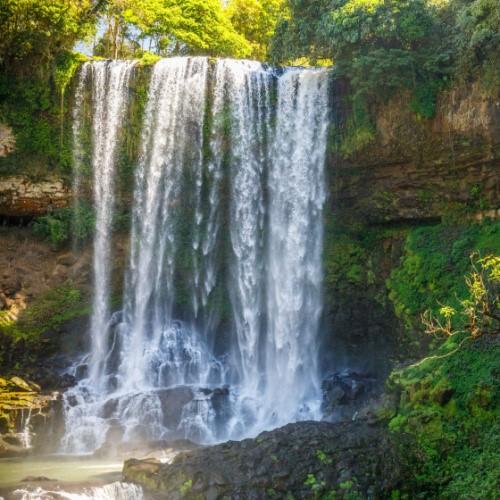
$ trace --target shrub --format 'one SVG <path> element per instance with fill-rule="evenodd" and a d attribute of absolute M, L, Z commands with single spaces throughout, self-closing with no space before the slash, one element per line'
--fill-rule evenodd
<path fill-rule="evenodd" d="M 95 223 L 94 213 L 90 205 L 81 202 L 74 207 L 59 209 L 49 214 L 37 218 L 33 225 L 34 232 L 39 236 L 51 242 L 54 247 L 59 247 L 72 240 L 78 244 L 85 242 L 92 236 Z"/>

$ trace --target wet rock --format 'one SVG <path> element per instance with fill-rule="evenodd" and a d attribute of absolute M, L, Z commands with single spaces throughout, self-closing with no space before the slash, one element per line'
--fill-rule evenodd
<path fill-rule="evenodd" d="M 52 437 L 52 422 L 61 409 L 58 393 L 41 394 L 39 385 L 16 376 L 9 379 L 0 379 L 0 456 L 14 456 L 27 454 L 40 447 L 41 443 L 46 439 L 50 442 Z"/>
<path fill-rule="evenodd" d="M 45 179 L 34 181 L 27 176 L 19 175 L 3 177 L 0 181 L 0 215 L 14 217 L 43 215 L 55 208 L 63 208 L 69 205 L 71 198 L 71 190 L 70 186 L 66 185 L 62 178 L 55 176 L 50 176 Z"/>
<path fill-rule="evenodd" d="M 181 386 L 172 388 L 159 390 L 158 395 L 161 403 L 164 420 L 163 421 L 164 426 L 170 429 L 177 429 L 181 419 L 183 407 L 191 401 L 193 400 L 194 396 L 193 390 L 187 386 Z"/>
<path fill-rule="evenodd" d="M 21 479 L 21 482 L 45 482 L 56 481 L 56 479 L 52 479 L 45 476 L 26 476 L 25 478 Z"/>
<path fill-rule="evenodd" d="M 107 431 L 105 438 L 104 443 L 99 449 L 94 452 L 94 456 L 102 458 L 103 457 L 116 456 L 118 453 L 119 447 L 124 435 L 125 431 L 123 427 L 117 419 L 112 419 L 110 422 L 110 426 Z"/>
<path fill-rule="evenodd" d="M 104 404 L 101 410 L 100 416 L 105 419 L 107 419 L 111 418 L 116 411 L 118 407 L 119 401 L 117 398 L 111 398 Z"/>
<path fill-rule="evenodd" d="M 81 380 L 88 377 L 88 365 L 86 364 L 81 364 L 76 367 L 75 373 L 75 377 L 77 380 Z"/>
<path fill-rule="evenodd" d="M 325 378 L 322 384 L 323 397 L 322 406 L 325 420 L 331 421 L 350 420 L 355 418 L 381 394 L 381 385 L 377 384 L 377 380 L 369 375 L 356 372 L 352 370 L 347 369 L 340 372 L 334 373 Z"/>
<path fill-rule="evenodd" d="M 126 460 L 122 474 L 125 481 L 140 484 L 158 498 L 180 499 L 194 497 L 219 499 L 226 498 L 255 499 L 268 498 L 271 494 L 278 498 L 284 498 L 288 495 L 298 498 L 311 498 L 333 493 L 342 498 L 345 492 L 340 483 L 352 482 L 352 490 L 365 499 L 369 491 L 372 498 L 380 498 L 395 489 L 400 479 L 400 460 L 385 426 L 372 426 L 359 422 L 332 423 L 322 422 L 300 422 L 260 434 L 257 438 L 236 442 L 230 442 L 181 453 L 174 458 L 171 464 L 163 464 L 156 461 Z"/>

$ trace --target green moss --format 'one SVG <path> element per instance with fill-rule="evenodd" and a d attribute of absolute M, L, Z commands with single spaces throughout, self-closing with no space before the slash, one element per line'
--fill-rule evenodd
<path fill-rule="evenodd" d="M 400 265 L 392 273 L 387 282 L 389 297 L 394 304 L 395 312 L 404 323 L 409 332 L 421 330 L 420 315 L 427 309 L 437 312 L 441 303 L 456 307 L 460 301 L 466 297 L 467 291 L 463 277 L 469 271 L 471 253 L 475 251 L 482 254 L 500 252 L 500 221 L 487 221 L 482 223 L 462 224 L 442 224 L 434 226 L 417 228 L 410 231 L 406 240 L 404 252 Z"/>
<path fill-rule="evenodd" d="M 389 386 L 402 392 L 398 413 L 390 422 L 389 426 L 392 431 L 409 433 L 414 439 L 414 463 L 415 483 L 410 487 L 424 496 L 435 498 L 461 498 L 465 491 L 469 498 L 494 498 L 500 475 L 500 417 L 500 344 L 485 338 L 460 345 L 463 339 L 451 338 L 434 353 L 420 363 L 393 373 L 389 382 Z M 451 398 L 440 398 L 444 390 L 450 391 Z"/>
<path fill-rule="evenodd" d="M 189 493 L 191 491 L 193 483 L 192 479 L 189 479 L 182 484 L 180 488 L 180 493 L 181 495 L 185 495 Z"/>
<path fill-rule="evenodd" d="M 344 158 L 348 158 L 375 141 L 376 137 L 376 128 L 373 123 L 365 102 L 361 97 L 357 95 L 350 97 L 350 102 L 347 103 L 348 115 L 344 122 L 337 123 L 332 126 L 329 131 L 329 135 L 328 148 L 334 153 L 340 154 Z"/>
<path fill-rule="evenodd" d="M 385 248 L 386 243 L 390 244 L 401 239 L 406 234 L 406 229 L 379 228 L 353 224 L 346 226 L 341 225 L 331 217 L 327 217 L 325 222 L 324 263 L 324 279 L 326 303 L 336 302 L 340 298 L 354 295 L 367 295 L 383 306 L 387 303 L 387 296 L 385 280 L 387 264 L 391 259 Z"/>
<path fill-rule="evenodd" d="M 16 147 L 14 152 L 0 159 L 0 174 L 22 173 L 32 177 L 43 176 L 54 171 L 67 174 L 70 170 L 72 158 L 71 147 L 71 127 L 63 125 L 70 122 L 70 106 L 64 102 L 69 99 L 64 91 L 70 84 L 72 77 L 77 68 L 78 63 L 68 56 L 66 62 L 60 60 L 60 66 L 55 66 L 49 78 L 34 76 L 30 78 L 18 78 L 4 74 L 0 76 L 0 120 L 9 124 L 13 129 L 16 140 Z"/>
<path fill-rule="evenodd" d="M 70 282 L 64 285 L 50 290 L 41 295 L 29 305 L 20 315 L 17 321 L 1 328 L 4 333 L 11 337 L 16 341 L 21 339 L 32 340 L 38 339 L 42 333 L 60 328 L 66 322 L 76 317 L 83 316 L 89 313 L 90 307 L 88 300 L 80 290 L 74 287 Z"/>
<path fill-rule="evenodd" d="M 33 231 L 39 236 L 50 241 L 54 247 L 60 247 L 73 239 L 78 245 L 90 239 L 94 231 L 95 219 L 92 207 L 88 203 L 80 202 L 76 207 L 66 208 L 55 210 L 47 215 L 36 218 L 33 224 Z"/>

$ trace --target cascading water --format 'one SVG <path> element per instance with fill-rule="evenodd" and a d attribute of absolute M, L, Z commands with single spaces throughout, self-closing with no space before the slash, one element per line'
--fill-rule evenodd
<path fill-rule="evenodd" d="M 292 70 L 283 75 L 278 82 L 278 98 L 276 131 L 269 174 L 269 235 L 267 263 L 267 303 L 268 319 L 265 351 L 267 382 L 263 397 L 265 412 L 273 411 L 277 425 L 298 411 L 305 413 L 302 418 L 317 418 L 319 408 L 311 405 L 311 396 L 319 393 L 317 365 L 317 335 L 322 305 L 321 297 L 323 229 L 322 212 L 325 199 L 324 172 L 325 155 L 328 126 L 328 81 L 321 70 L 302 71 Z"/>
<path fill-rule="evenodd" d="M 142 153 L 136 177 L 132 231 L 132 246 L 130 268 L 125 294 L 124 326 L 124 350 L 127 354 L 122 358 L 119 372 L 121 385 L 139 388 L 164 386 L 161 377 L 169 377 L 167 362 L 171 352 L 175 353 L 172 360 L 174 367 L 183 360 L 177 359 L 178 350 L 174 346 L 183 330 L 178 328 L 172 336 L 171 310 L 174 297 L 175 284 L 173 280 L 177 247 L 176 217 L 178 210 L 184 170 L 188 166 L 193 169 L 196 175 L 201 168 L 202 137 L 208 62 L 206 58 L 171 58 L 158 62 L 153 70 L 142 141 Z M 176 383 L 194 382 L 181 376 Z M 194 359 L 185 359 L 185 363 L 192 363 Z"/>
<path fill-rule="evenodd" d="M 144 497 L 143 491 L 141 487 L 134 484 L 115 482 L 98 487 L 85 488 L 82 493 L 77 493 L 63 490 L 58 488 L 52 491 L 44 489 L 40 487 L 29 489 L 28 488 L 15 490 L 12 495 L 14 499 L 25 500 L 56 500 L 54 499 L 67 500 L 142 500 Z"/>
<path fill-rule="evenodd" d="M 124 283 L 123 311 L 109 317 L 109 277 L 114 161 L 127 99 L 127 82 L 133 63 L 117 62 L 91 63 L 94 135 L 92 158 L 97 225 L 94 246 L 95 287 L 91 334 L 92 344 L 88 375 L 65 395 L 66 433 L 62 444 L 65 451 L 90 452 L 114 440 L 129 442 L 182 436 L 203 442 L 237 438 L 298 419 L 319 417 L 319 389 L 316 357 L 318 324 L 321 312 L 321 290 L 322 210 L 325 198 L 323 173 L 328 123 L 328 71 L 291 69 L 280 74 L 256 62 L 193 57 L 162 59 L 152 69 L 133 194 L 130 257 Z"/>
<path fill-rule="evenodd" d="M 225 61 L 227 82 L 229 94 L 229 107 L 231 115 L 230 138 L 231 142 L 230 169 L 231 184 L 230 231 L 234 260 L 230 285 L 235 323 L 241 380 L 245 381 L 245 385 L 254 396 L 259 383 L 259 340 L 262 317 L 262 295 L 264 200 L 263 174 L 267 164 L 267 154 L 265 140 L 265 134 L 269 131 L 271 74 L 264 70 L 259 63 L 232 61 Z"/>
<path fill-rule="evenodd" d="M 85 151 L 83 145 L 83 136 L 84 108 L 85 101 L 84 98 L 84 93 L 87 80 L 91 67 L 90 63 L 84 63 L 80 70 L 78 83 L 75 92 L 72 116 L 73 123 L 72 124 L 73 146 L 72 150 L 73 164 L 73 181 L 72 185 L 73 193 L 73 200 L 74 218 L 72 222 L 73 226 L 73 235 L 81 224 L 80 215 L 81 191 L 81 184 L 85 159 Z M 76 251 L 75 238 L 72 245 Z"/>
<path fill-rule="evenodd" d="M 135 63 L 128 61 L 100 61 L 92 64 L 93 140 L 92 166 L 93 170 L 93 189 L 96 218 L 94 245 L 94 286 L 91 323 L 91 341 L 90 376 L 94 384 L 100 384 L 102 380 L 102 365 L 107 352 L 107 323 L 109 319 L 109 293 L 111 250 L 111 233 L 113 216 L 114 196 L 115 155 L 117 147 L 117 138 L 127 105 L 128 83 L 131 71 Z"/>
<path fill-rule="evenodd" d="M 104 383 L 103 366 L 107 353 L 107 334 L 108 330 L 110 293 L 111 241 L 114 201 L 115 158 L 118 142 L 118 137 L 126 109 L 129 80 L 135 61 L 100 61 L 83 65 L 77 90 L 73 132 L 75 153 L 74 157 L 77 180 L 74 187 L 78 189 L 80 184 L 82 153 L 81 131 L 82 123 L 81 109 L 83 105 L 83 88 L 90 72 L 92 103 L 92 152 L 93 192 L 96 223 L 95 227 L 93 265 L 93 296 L 90 332 L 91 348 L 88 365 L 89 379 L 85 382 L 85 391 L 77 391 L 69 396 L 78 400 L 80 404 L 72 412 L 68 412 L 69 424 L 75 420 L 79 425 L 74 430 L 75 434 L 67 432 L 64 441 L 80 440 L 87 435 L 92 436 L 97 416 L 94 411 L 94 392 Z M 72 446 L 79 451 L 86 451 L 86 447 L 81 444 Z M 99 440 L 92 440 L 94 446 Z"/>

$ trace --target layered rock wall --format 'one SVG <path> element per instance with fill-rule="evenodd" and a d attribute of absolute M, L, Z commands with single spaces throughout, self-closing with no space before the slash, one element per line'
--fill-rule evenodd
<path fill-rule="evenodd" d="M 52 210 L 67 207 L 71 201 L 71 190 L 61 178 L 54 176 L 36 181 L 31 179 L 25 175 L 0 177 L 0 216 L 7 217 L 32 217 L 46 214 Z"/>
<path fill-rule="evenodd" d="M 374 111 L 376 125 L 375 140 L 363 149 L 347 157 L 332 154 L 329 171 L 331 177 L 333 209 L 350 218 L 357 218 L 369 223 L 410 222 L 440 219 L 450 211 L 461 207 L 476 210 L 479 217 L 484 213 L 495 216 L 499 215 L 500 201 L 500 101 L 482 93 L 477 84 L 470 87 L 457 89 L 444 93 L 438 99 L 435 119 L 430 120 L 417 117 L 408 105 L 409 96 L 401 95 Z"/>

